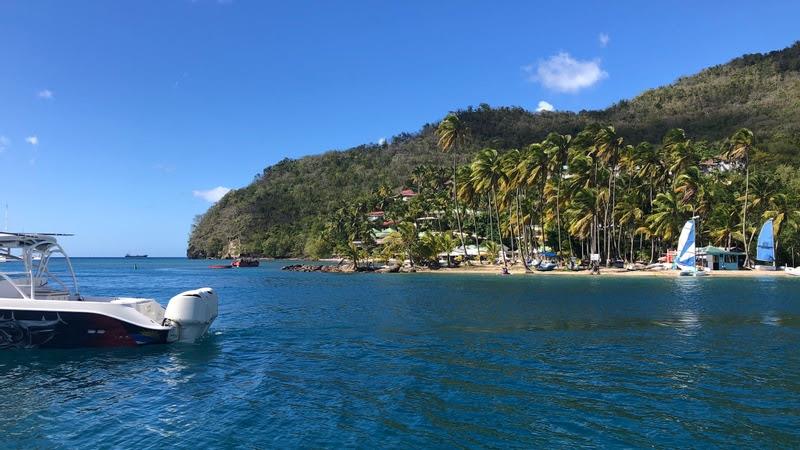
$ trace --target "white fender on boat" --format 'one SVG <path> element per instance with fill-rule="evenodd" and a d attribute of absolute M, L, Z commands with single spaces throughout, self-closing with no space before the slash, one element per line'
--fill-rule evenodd
<path fill-rule="evenodd" d="M 178 332 L 177 341 L 181 342 L 192 343 L 204 335 L 218 314 L 218 295 L 210 288 L 202 288 L 184 292 L 171 298 L 167 306 L 164 317 L 176 326 Z"/>

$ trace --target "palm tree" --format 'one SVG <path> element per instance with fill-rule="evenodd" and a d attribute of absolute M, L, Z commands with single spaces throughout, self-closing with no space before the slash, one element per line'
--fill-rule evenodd
<path fill-rule="evenodd" d="M 681 204 L 676 195 L 671 192 L 662 192 L 657 195 L 654 201 L 654 212 L 645 221 L 654 234 L 670 244 L 676 239 L 681 228 L 687 211 L 687 207 Z"/>
<path fill-rule="evenodd" d="M 712 242 L 716 245 L 723 245 L 723 241 L 726 248 L 730 248 L 732 239 L 736 236 L 738 223 L 737 218 L 738 214 L 735 207 L 729 204 L 720 204 L 714 210 L 707 224 Z"/>
<path fill-rule="evenodd" d="M 468 130 L 455 113 L 449 113 L 440 123 L 436 132 L 439 138 L 438 144 L 442 151 L 446 153 L 463 145 L 467 138 L 468 134 Z M 456 221 L 463 250 L 466 256 L 466 246 L 462 227 L 457 193 L 458 189 L 457 166 L 457 155 L 453 151 L 453 165 L 452 194 L 455 210 Z"/>
<path fill-rule="evenodd" d="M 500 187 L 500 196 L 504 203 L 509 205 L 509 233 L 511 236 L 511 246 L 512 256 L 514 253 L 514 225 L 516 225 L 516 233 L 519 240 L 518 250 L 522 258 L 523 264 L 528 271 L 526 256 L 523 252 L 523 247 L 528 247 L 524 243 L 524 230 L 522 226 L 522 218 L 520 200 L 520 192 L 522 185 L 522 178 L 519 173 L 519 168 L 523 155 L 518 149 L 511 149 L 502 156 L 502 165 L 505 175 Z"/>
<path fill-rule="evenodd" d="M 618 217 L 618 222 L 621 227 L 629 227 L 630 233 L 630 262 L 635 263 L 634 246 L 634 240 L 638 229 L 643 225 L 642 220 L 644 216 L 644 212 L 641 208 L 639 200 L 639 193 L 635 191 L 629 191 L 615 207 L 615 213 Z"/>
<path fill-rule="evenodd" d="M 515 172 L 517 176 L 520 185 L 537 193 L 538 203 L 539 224 L 542 238 L 541 246 L 545 246 L 545 217 L 544 213 L 545 205 L 544 190 L 549 174 L 549 160 L 543 144 L 535 143 L 528 146 L 522 155 L 517 168 Z"/>
<path fill-rule="evenodd" d="M 415 265 L 415 255 L 414 248 L 418 241 L 418 231 L 416 225 L 411 222 L 402 222 L 397 225 L 397 236 L 401 246 L 404 248 L 406 255 L 410 262 L 412 267 Z"/>
<path fill-rule="evenodd" d="M 745 173 L 745 193 L 743 198 L 742 217 L 742 236 L 744 240 L 743 244 L 746 252 L 745 261 L 746 266 L 749 262 L 749 244 L 747 240 L 747 211 L 749 188 L 749 168 L 750 157 L 755 148 L 755 140 L 753 132 L 743 127 L 735 133 L 730 139 L 725 155 L 728 160 L 735 162 L 743 166 Z"/>
<path fill-rule="evenodd" d="M 608 198 L 605 202 L 604 231 L 605 235 L 606 259 L 606 265 L 610 267 L 611 261 L 611 233 L 614 228 L 612 212 L 615 206 L 615 195 L 616 191 L 615 186 L 617 175 L 617 167 L 619 159 L 619 154 L 623 146 L 624 139 L 618 136 L 613 126 L 607 126 L 599 129 L 595 137 L 595 141 L 594 145 L 597 158 L 604 163 L 609 172 L 608 185 Z"/>
<path fill-rule="evenodd" d="M 561 233 L 562 229 L 560 209 L 561 199 L 560 195 L 564 169 L 567 166 L 570 146 L 572 141 L 572 135 L 563 135 L 556 133 L 550 133 L 545 140 L 546 152 L 550 158 L 551 162 L 551 172 L 556 174 L 556 197 L 555 201 L 556 221 L 558 240 L 558 249 L 560 257 L 563 253 L 562 246 L 562 238 Z"/>
<path fill-rule="evenodd" d="M 471 176 L 471 168 L 468 166 L 461 166 L 458 170 L 460 179 L 463 180 L 460 185 L 457 193 L 460 199 L 465 204 L 465 214 L 472 216 L 473 230 L 473 235 L 477 251 L 478 264 L 481 264 L 481 254 L 479 236 L 479 230 L 477 220 L 477 212 L 480 207 L 480 202 L 481 196 L 476 188 Z M 467 257 L 465 252 L 465 258 Z"/>
<path fill-rule="evenodd" d="M 502 251 L 502 234 L 499 221 L 499 210 L 497 197 L 497 192 L 501 183 L 505 183 L 506 174 L 502 166 L 502 161 L 496 149 L 487 148 L 480 151 L 471 164 L 472 174 L 472 179 L 478 192 L 485 192 L 489 194 L 489 200 L 490 204 L 494 201 L 494 212 L 497 219 L 497 228 L 500 239 L 501 252 L 504 266 L 507 266 L 505 251 Z"/>
<path fill-rule="evenodd" d="M 697 166 L 690 166 L 685 169 L 685 171 L 676 177 L 674 184 L 674 190 L 676 194 L 680 194 L 679 200 L 682 205 L 687 206 L 692 206 L 693 213 L 697 209 L 695 204 L 702 188 L 702 179 L 700 171 Z"/>

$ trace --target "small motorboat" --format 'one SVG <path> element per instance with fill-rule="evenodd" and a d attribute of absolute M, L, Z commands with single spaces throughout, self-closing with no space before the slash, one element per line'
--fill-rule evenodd
<path fill-rule="evenodd" d="M 557 264 L 553 262 L 541 262 L 536 268 L 538 271 L 545 272 L 554 270 L 557 266 Z"/>
<path fill-rule="evenodd" d="M 83 295 L 79 290 L 77 280 L 69 257 L 58 243 L 54 234 L 0 232 L 0 248 L 16 270 L 12 272 L 0 272 L 0 349 L 37 348 L 114 347 L 181 342 L 192 343 L 204 335 L 218 314 L 218 296 L 210 287 L 202 288 L 181 293 L 171 298 L 165 308 L 154 299 L 126 297 L 97 297 Z M 58 260 L 54 269 L 49 268 L 54 258 Z M 65 277 L 66 283 L 59 276 Z"/>
<path fill-rule="evenodd" d="M 227 265 L 210 265 L 209 268 L 214 269 L 228 269 L 233 268 L 233 265 L 229 264 Z"/>
<path fill-rule="evenodd" d="M 259 267 L 259 260 L 255 258 L 238 258 L 233 261 L 231 265 L 238 268 L 245 267 Z"/>

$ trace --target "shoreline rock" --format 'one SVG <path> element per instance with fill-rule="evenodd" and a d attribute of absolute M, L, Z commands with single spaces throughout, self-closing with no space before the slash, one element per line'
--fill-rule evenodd
<path fill-rule="evenodd" d="M 302 272 L 314 272 L 337 273 L 351 272 L 353 270 L 346 270 L 346 267 L 342 267 L 335 265 L 319 265 L 297 264 L 290 265 L 284 266 L 281 270 L 285 271 Z"/>

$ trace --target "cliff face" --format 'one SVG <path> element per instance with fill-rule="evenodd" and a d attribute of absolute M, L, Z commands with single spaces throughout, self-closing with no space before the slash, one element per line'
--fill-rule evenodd
<path fill-rule="evenodd" d="M 518 148 L 543 139 L 550 131 L 575 134 L 591 123 L 613 124 L 628 142 L 648 141 L 657 143 L 670 128 L 681 127 L 694 139 L 721 140 L 743 126 L 756 132 L 761 151 L 753 157 L 763 164 L 786 163 L 797 164 L 800 159 L 797 150 L 800 146 L 800 42 L 790 48 L 765 54 L 746 55 L 723 65 L 712 67 L 692 76 L 681 78 L 671 85 L 649 90 L 630 100 L 624 100 L 602 111 L 534 113 L 519 108 L 479 106 L 460 111 L 460 118 L 471 129 L 472 141 L 459 151 L 464 160 L 478 149 L 488 146 L 500 149 Z M 398 135 L 385 145 L 368 145 L 292 160 L 286 159 L 268 168 L 248 186 L 232 191 L 195 221 L 186 251 L 189 257 L 221 256 L 228 251 L 231 240 L 237 239 L 240 254 L 278 257 L 303 256 L 306 245 L 317 236 L 327 213 L 336 205 L 384 185 L 397 189 L 409 178 L 413 168 L 423 164 L 445 165 L 451 156 L 442 154 L 436 146 L 435 124 L 426 124 L 417 132 Z"/>

